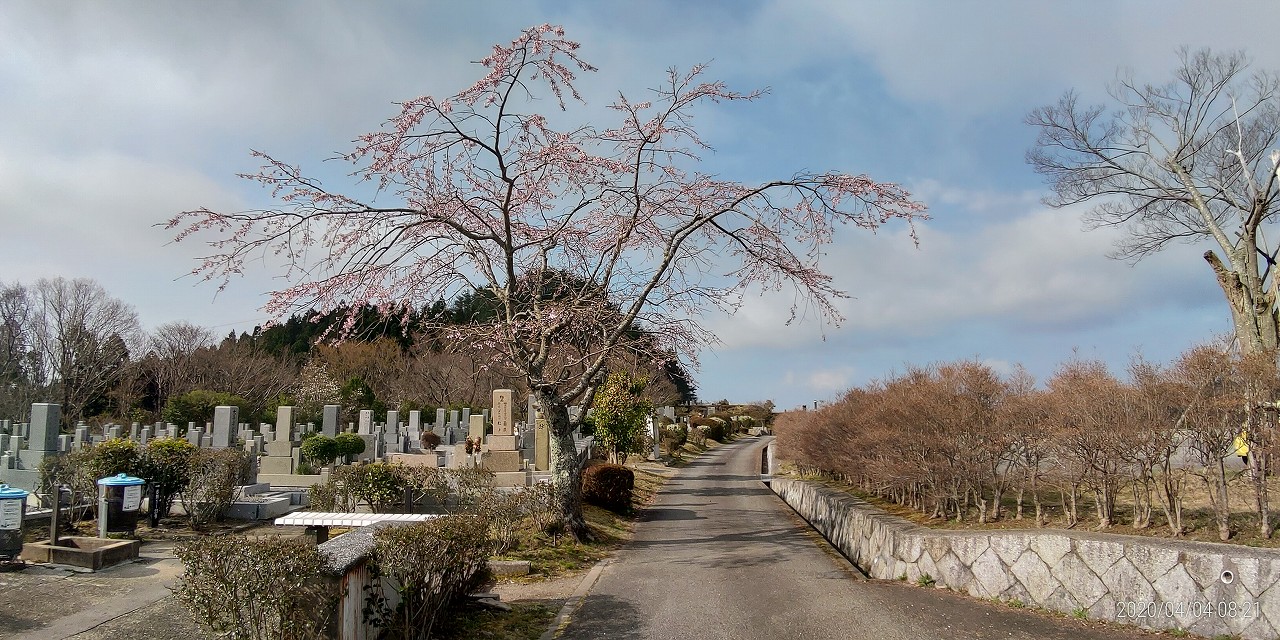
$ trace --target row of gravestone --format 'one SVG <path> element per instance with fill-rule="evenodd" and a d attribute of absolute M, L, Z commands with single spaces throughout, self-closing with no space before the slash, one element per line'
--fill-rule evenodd
<path fill-rule="evenodd" d="M 261 423 L 256 429 L 238 421 L 238 408 L 231 406 L 216 407 L 213 421 L 202 426 L 190 422 L 183 428 L 170 423 L 107 425 L 101 434 L 92 434 L 88 425 L 80 423 L 69 436 L 59 434 L 60 406 L 56 404 L 33 403 L 30 422 L 20 423 L 0 419 L 0 483 L 33 490 L 39 485 L 38 466 L 45 456 L 69 452 L 113 438 L 126 438 L 144 445 L 153 438 L 183 438 L 199 447 L 226 448 L 241 444 L 260 457 L 261 473 L 295 473 L 299 467 L 298 445 L 304 433 L 317 432 L 331 436 L 339 434 L 340 405 L 324 405 L 321 424 L 295 424 L 296 407 L 279 406 L 276 424 Z M 498 470 L 524 469 L 545 470 L 549 469 L 549 437 L 545 421 L 539 419 L 532 396 L 528 400 L 527 421 L 518 424 L 514 417 L 514 390 L 495 390 L 493 411 L 486 409 L 475 415 L 470 408 L 436 411 L 434 424 L 423 423 L 422 411 L 408 411 L 407 422 L 400 421 L 400 411 L 388 411 L 386 422 L 374 422 L 372 410 L 360 410 L 358 423 L 349 423 L 344 431 L 358 434 L 366 441 L 366 452 L 359 457 L 364 460 L 383 460 L 390 454 L 429 454 L 421 449 L 421 435 L 428 430 L 440 437 L 441 445 L 437 450 L 437 466 L 462 466 L 464 440 L 485 440 L 485 455 Z M 674 407 L 662 407 L 660 415 L 674 417 Z M 488 424 L 492 424 L 494 433 L 486 436 Z M 571 406 L 571 418 L 581 409 Z"/>

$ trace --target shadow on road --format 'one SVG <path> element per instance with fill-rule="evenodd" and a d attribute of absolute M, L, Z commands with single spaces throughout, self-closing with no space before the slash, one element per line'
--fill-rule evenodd
<path fill-rule="evenodd" d="M 732 488 L 720 487 L 714 488 L 698 488 L 669 490 L 664 493 L 671 495 L 687 495 L 703 497 L 721 497 L 736 496 L 765 495 L 769 492 L 763 488 L 747 487 Z"/>
<path fill-rule="evenodd" d="M 568 639 L 592 639 L 607 638 L 611 640 L 633 640 L 650 637 L 645 620 L 641 617 L 640 610 L 628 601 L 608 595 L 589 595 L 584 600 L 581 608 L 568 628 L 559 638 Z"/>
<path fill-rule="evenodd" d="M 639 521 L 659 521 L 696 520 L 705 519 L 705 517 L 697 515 L 693 510 L 687 509 L 665 508 L 649 508 L 642 511 L 638 518 Z"/>

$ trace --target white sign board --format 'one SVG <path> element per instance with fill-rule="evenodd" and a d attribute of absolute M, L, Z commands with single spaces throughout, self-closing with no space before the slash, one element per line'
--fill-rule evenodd
<path fill-rule="evenodd" d="M 139 509 L 142 495 L 142 485 L 132 485 L 124 487 L 122 511 L 127 512 L 137 511 Z"/>
<path fill-rule="evenodd" d="M 7 499 L 9 500 L 0 500 L 0 530 L 17 530 L 21 528 L 23 513 L 23 500 Z"/>

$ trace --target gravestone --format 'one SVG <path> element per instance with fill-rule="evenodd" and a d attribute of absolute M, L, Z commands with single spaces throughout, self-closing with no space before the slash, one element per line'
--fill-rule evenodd
<path fill-rule="evenodd" d="M 107 439 L 121 439 L 121 427 L 118 425 L 112 425 L 108 427 Z"/>
<path fill-rule="evenodd" d="M 266 456 L 259 460 L 259 473 L 266 474 L 293 474 L 296 468 L 296 459 L 292 442 L 288 440 L 273 440 L 263 445 Z"/>
<path fill-rule="evenodd" d="M 536 471 L 550 471 L 550 434 L 548 421 L 544 418 L 538 417 L 535 423 L 535 444 L 534 459 Z"/>
<path fill-rule="evenodd" d="M 482 459 L 482 467 L 495 473 L 517 472 L 521 470 L 522 459 L 516 444 L 513 409 L 514 391 L 509 389 L 493 390 L 492 398 L 493 434 L 488 437 L 488 451 Z M 524 480 L 521 476 L 518 483 L 523 484 Z"/>
<path fill-rule="evenodd" d="M 436 412 L 436 418 L 433 429 L 435 433 L 443 438 L 445 436 L 446 422 L 446 410 L 443 408 L 438 408 Z"/>
<path fill-rule="evenodd" d="M 337 435 L 339 421 L 340 405 L 325 405 L 323 409 L 322 426 L 322 434 L 331 438 Z"/>
<path fill-rule="evenodd" d="M 23 434 L 30 444 L 28 450 L 38 452 L 53 452 L 57 450 L 61 409 L 60 405 L 45 403 L 37 403 L 32 405 L 31 414 L 31 421 Z M 41 454 L 40 459 L 44 458 Z"/>
<path fill-rule="evenodd" d="M 202 430 L 200 427 L 196 427 L 194 423 L 190 423 L 187 433 L 187 441 L 198 447 L 201 446 L 201 438 Z"/>
<path fill-rule="evenodd" d="M 215 406 L 213 429 L 211 436 L 212 447 L 219 449 L 229 448 L 232 444 L 232 437 L 235 429 L 238 424 L 238 406 Z"/>
<path fill-rule="evenodd" d="M 130 429 L 130 440 L 138 440 L 140 431 L 140 424 L 137 422 L 133 422 Z"/>
<path fill-rule="evenodd" d="M 479 441 L 483 441 L 485 434 L 485 425 L 483 415 L 470 415 L 469 422 L 468 437 Z"/>
<path fill-rule="evenodd" d="M 396 410 L 390 410 L 387 412 L 386 431 L 392 433 L 399 433 L 400 424 L 399 421 L 399 412 Z"/>
<path fill-rule="evenodd" d="M 277 408 L 277 413 L 275 427 L 276 439 L 291 441 L 294 439 L 293 430 L 295 419 L 293 406 L 284 405 Z"/>
<path fill-rule="evenodd" d="M 359 415 L 358 433 L 362 435 L 367 435 L 372 434 L 373 424 L 373 410 L 360 410 Z"/>
<path fill-rule="evenodd" d="M 139 444 L 145 447 L 152 437 L 152 427 L 146 426 L 141 429 L 139 436 Z"/>
<path fill-rule="evenodd" d="M 411 451 L 418 451 L 422 448 L 420 447 L 422 431 L 421 428 L 421 411 L 414 410 L 409 412 L 409 417 L 408 426 L 406 434 L 407 444 L 406 450 Z"/>

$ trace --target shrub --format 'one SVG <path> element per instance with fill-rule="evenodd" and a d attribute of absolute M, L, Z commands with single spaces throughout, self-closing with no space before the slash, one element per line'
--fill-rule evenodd
<path fill-rule="evenodd" d="M 706 438 L 723 443 L 727 441 L 731 431 L 724 421 L 712 418 L 712 423 L 706 426 Z"/>
<path fill-rule="evenodd" d="M 405 476 L 400 470 L 401 465 L 379 462 L 375 463 L 345 466 L 339 469 L 337 473 L 338 479 L 346 485 L 352 493 L 369 506 L 370 510 L 376 513 L 387 513 L 395 511 L 404 501 L 406 485 Z"/>
<path fill-rule="evenodd" d="M 304 437 L 300 449 L 301 456 L 307 460 L 315 467 L 322 467 L 331 463 L 338 456 L 336 439 L 319 434 L 308 434 L 310 437 Z"/>
<path fill-rule="evenodd" d="M 349 484 L 331 476 L 329 480 L 323 483 L 313 485 L 309 490 L 310 505 L 309 509 L 313 511 L 345 513 L 351 513 L 356 511 L 360 501 L 359 497 L 352 491 Z"/>
<path fill-rule="evenodd" d="M 334 440 L 335 444 L 335 457 L 341 456 L 349 461 L 351 457 L 359 455 L 365 451 L 366 445 L 365 441 L 360 435 L 352 433 L 342 433 L 335 436 Z"/>
<path fill-rule="evenodd" d="M 702 447 L 706 447 L 707 434 L 704 427 L 691 427 L 688 432 L 688 441 L 692 442 L 695 446 Z"/>
<path fill-rule="evenodd" d="M 174 499 L 190 481 L 191 460 L 198 448 L 186 440 L 171 438 L 157 438 L 149 441 L 143 450 L 140 462 L 140 473 L 155 489 L 156 502 L 152 505 L 152 522 L 158 522 L 159 518 L 167 517 Z"/>
<path fill-rule="evenodd" d="M 225 638 L 236 640 L 306 640 L 323 637 L 329 616 L 336 606 L 336 590 L 321 574 L 325 560 L 313 546 L 299 540 L 273 536 L 253 539 L 236 536 L 211 536 L 198 538 L 179 544 L 174 551 L 186 568 L 172 589 L 176 598 L 202 623 Z"/>
<path fill-rule="evenodd" d="M 171 398 L 162 412 L 162 417 L 166 422 L 183 425 L 192 422 L 202 425 L 213 419 L 214 409 L 218 406 L 238 406 L 241 420 L 248 420 L 251 416 L 249 402 L 244 398 L 228 393 L 203 390 L 194 390 L 187 393 Z"/>
<path fill-rule="evenodd" d="M 493 548 L 488 523 L 480 516 L 465 514 L 444 516 L 419 523 L 380 529 L 374 535 L 375 546 L 371 565 L 382 578 L 366 588 L 364 620 L 387 631 L 382 637 L 405 638 L 427 638 L 444 608 L 467 589 L 483 568 Z M 397 592 L 399 602 L 393 606 L 384 590 L 389 588 Z"/>
<path fill-rule="evenodd" d="M 538 482 L 523 489 L 526 496 L 525 508 L 537 531 L 547 532 L 552 525 L 559 520 L 558 504 L 553 483 L 548 482 Z"/>
<path fill-rule="evenodd" d="M 88 461 L 89 467 L 89 472 L 99 479 L 123 473 L 135 476 L 141 474 L 141 467 L 142 449 L 136 442 L 122 438 L 112 438 L 91 447 Z"/>
<path fill-rule="evenodd" d="M 583 473 L 582 497 L 587 502 L 617 512 L 624 512 L 629 510 L 631 506 L 632 491 L 634 487 L 634 472 L 625 466 L 605 463 L 588 467 Z"/>
<path fill-rule="evenodd" d="M 69 503 L 71 511 L 67 526 L 86 518 L 90 509 L 96 504 L 96 479 L 90 463 L 93 453 L 92 449 L 82 449 L 68 454 L 44 457 L 39 464 L 40 493 L 52 495 L 54 487 L 66 487 L 70 490 Z"/>
<path fill-rule="evenodd" d="M 441 444 L 442 440 L 439 435 L 432 431 L 426 431 L 421 434 L 420 443 L 424 450 L 433 450 Z"/>
<path fill-rule="evenodd" d="M 450 480 L 451 474 L 449 470 L 425 466 L 400 466 L 397 470 L 401 475 L 409 495 L 410 504 L 416 505 L 425 503 L 440 506 L 444 505 L 449 494 L 451 485 Z"/>
<path fill-rule="evenodd" d="M 197 529 L 220 519 L 236 497 L 239 486 L 242 482 L 246 464 L 250 464 L 247 452 L 235 449 L 211 450 L 197 449 L 191 456 L 189 477 L 181 496 L 181 503 L 188 515 L 190 526 Z"/>
<path fill-rule="evenodd" d="M 452 475 L 452 483 L 458 498 L 458 505 L 464 509 L 478 507 L 489 493 L 493 491 L 494 473 L 482 468 L 465 468 L 453 470 Z"/>

